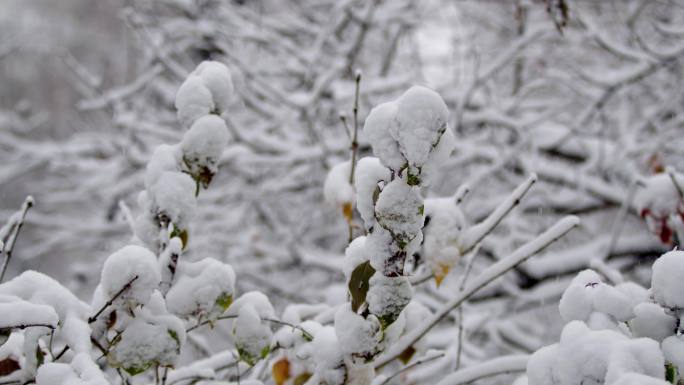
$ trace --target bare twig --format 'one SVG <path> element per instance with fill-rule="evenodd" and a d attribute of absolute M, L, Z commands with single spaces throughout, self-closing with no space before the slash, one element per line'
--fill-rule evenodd
<path fill-rule="evenodd" d="M 98 317 L 110 306 L 112 305 L 115 300 L 119 297 L 127 290 L 131 287 L 133 282 L 139 278 L 137 274 L 123 286 L 115 295 L 102 306 L 96 314 L 88 318 L 88 324 L 96 322 Z"/>
<path fill-rule="evenodd" d="M 26 214 L 30 208 L 35 204 L 32 196 L 27 196 L 19 211 L 15 213 L 4 227 L 0 229 L 0 249 L 0 253 L 5 253 L 5 259 L 3 263 L 2 268 L 0 271 L 0 284 L 3 280 L 10 261 L 17 237 L 23 225 Z"/>
<path fill-rule="evenodd" d="M 406 372 L 418 366 L 435 360 L 445 356 L 445 353 L 439 353 L 428 357 L 422 358 L 404 367 L 388 377 L 382 382 L 378 385 L 384 385 L 388 384 L 391 380 L 402 373 Z"/>

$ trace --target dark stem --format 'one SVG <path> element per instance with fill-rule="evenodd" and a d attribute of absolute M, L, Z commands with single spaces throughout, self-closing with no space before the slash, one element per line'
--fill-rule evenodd
<path fill-rule="evenodd" d="M 120 297 L 124 292 L 130 288 L 133 282 L 140 277 L 136 275 L 121 288 L 110 300 L 106 302 L 100 310 L 93 316 L 88 319 L 88 323 L 94 323 L 98 318 L 108 307 L 112 305 L 114 301 Z"/>

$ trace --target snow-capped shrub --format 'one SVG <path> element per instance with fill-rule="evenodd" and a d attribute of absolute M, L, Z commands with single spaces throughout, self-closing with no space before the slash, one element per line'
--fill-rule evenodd
<path fill-rule="evenodd" d="M 613 385 L 638 383 L 651 384 L 666 384 L 665 373 L 671 383 L 680 382 L 684 361 L 684 344 L 680 338 L 681 299 L 684 258 L 684 252 L 672 251 L 663 255 L 653 264 L 651 286 L 652 300 L 646 294 L 646 290 L 632 283 L 626 282 L 613 286 L 602 281 L 601 276 L 592 270 L 584 270 L 576 276 L 563 294 L 559 307 L 562 318 L 569 322 L 563 330 L 560 343 L 542 348 L 533 354 L 527 366 L 527 373 L 530 385 L 584 383 Z"/>

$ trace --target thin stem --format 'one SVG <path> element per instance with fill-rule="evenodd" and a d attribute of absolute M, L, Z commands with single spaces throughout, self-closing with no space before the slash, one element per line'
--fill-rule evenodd
<path fill-rule="evenodd" d="M 463 344 L 464 328 L 463 324 L 464 320 L 463 313 L 463 307 L 459 305 L 458 310 L 458 341 L 456 363 L 456 369 L 459 369 L 461 364 L 462 348 Z M 464 291 L 467 279 L 468 278 L 473 266 L 475 258 L 479 252 L 479 243 L 468 256 L 467 261 L 466 269 L 459 287 L 459 293 Z"/>
<path fill-rule="evenodd" d="M 111 299 L 104 304 L 96 314 L 88 319 L 89 324 L 96 322 L 98 318 L 108 307 L 112 305 L 114 301 L 120 297 L 124 292 L 130 288 L 133 282 L 139 278 L 137 274 L 123 286 Z"/>
<path fill-rule="evenodd" d="M 70 347 L 67 345 L 65 345 L 63 349 L 54 357 L 53 361 L 57 361 L 68 351 Z"/>
<path fill-rule="evenodd" d="M 300 326 L 291 324 L 287 322 L 275 319 L 265 318 L 263 320 L 281 325 L 288 326 L 294 329 L 301 331 L 305 339 L 309 340 L 309 341 L 313 340 L 314 337 Z"/>
<path fill-rule="evenodd" d="M 439 354 L 418 360 L 407 366 L 401 369 L 385 379 L 385 380 L 378 385 L 385 385 L 391 381 L 394 378 L 402 373 L 408 371 L 417 366 L 433 361 L 437 359 L 445 356 L 445 353 L 439 353 Z"/>
<path fill-rule="evenodd" d="M 2 282 L 8 267 L 16 241 L 18 235 L 23 225 L 26 214 L 33 205 L 34 201 L 32 196 L 27 196 L 19 211 L 10 218 L 10 223 L 5 226 L 10 226 L 10 228 L 5 236 L 5 239 L 0 239 L 0 253 L 5 253 L 5 259 L 3 263 L 2 268 L 0 271 L 0 283 Z M 5 228 L 2 228 L 0 232 L 4 232 Z"/>

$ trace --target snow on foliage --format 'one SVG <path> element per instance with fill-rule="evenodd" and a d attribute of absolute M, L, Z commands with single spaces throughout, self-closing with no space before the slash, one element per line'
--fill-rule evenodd
<path fill-rule="evenodd" d="M 628 282 L 613 286 L 603 282 L 599 274 L 591 270 L 582 271 L 572 281 L 563 294 L 559 307 L 561 315 L 568 322 L 564 327 L 559 343 L 542 348 L 532 355 L 527 366 L 527 374 L 530 385 L 588 383 L 605 385 L 640 383 L 667 384 L 666 378 L 673 383 L 677 383 L 684 365 L 684 344 L 680 339 L 679 321 L 681 314 L 678 300 L 681 296 L 681 271 L 684 252 L 672 251 L 661 256 L 654 264 L 650 291 L 652 299 L 646 294 L 646 290 Z"/>

